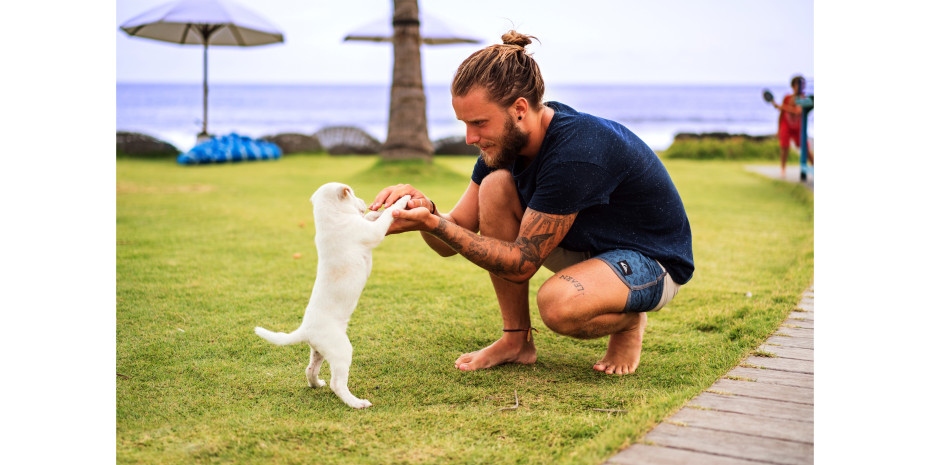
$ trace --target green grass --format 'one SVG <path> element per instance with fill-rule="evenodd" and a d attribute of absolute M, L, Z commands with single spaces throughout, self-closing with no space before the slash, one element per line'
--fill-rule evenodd
<path fill-rule="evenodd" d="M 328 389 L 309 389 L 302 374 L 310 352 L 305 346 L 276 347 L 253 334 L 254 325 L 286 332 L 298 327 L 317 270 L 310 196 L 319 185 L 333 180 L 349 183 L 366 202 L 385 186 L 408 181 L 427 193 L 443 211 L 452 207 L 467 184 L 473 159 L 438 158 L 434 165 L 381 166 L 374 157 L 305 156 L 274 161 L 184 168 L 169 161 L 117 160 L 117 404 L 117 459 L 119 463 L 328 463 L 345 464 L 488 463 L 501 464 L 597 464 L 638 438 L 750 354 L 790 312 L 813 277 L 813 202 L 809 191 L 747 173 L 733 162 L 667 161 L 667 166 L 684 200 L 693 231 L 696 274 L 668 307 L 650 316 L 640 368 L 634 375 L 613 378 L 590 369 L 603 354 L 606 340 L 581 341 L 559 336 L 542 326 L 532 300 L 539 360 L 532 366 L 510 365 L 475 373 L 459 373 L 452 363 L 459 354 L 485 346 L 500 336 L 499 314 L 487 274 L 460 257 L 439 258 L 414 233 L 388 237 L 374 252 L 374 268 L 348 330 L 355 349 L 349 385 L 354 394 L 375 404 L 362 412 L 349 409 Z M 531 282 L 532 294 L 551 273 L 543 270 Z M 514 410 L 498 410 L 513 405 L 515 390 L 521 406 Z M 328 380 L 328 364 L 321 373 Z"/>

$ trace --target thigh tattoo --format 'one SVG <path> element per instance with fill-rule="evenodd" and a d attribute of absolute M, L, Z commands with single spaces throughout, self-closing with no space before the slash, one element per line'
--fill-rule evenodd
<path fill-rule="evenodd" d="M 583 284 L 572 276 L 565 275 L 559 275 L 559 279 L 569 282 L 575 288 L 577 292 L 583 292 L 584 288 Z"/>

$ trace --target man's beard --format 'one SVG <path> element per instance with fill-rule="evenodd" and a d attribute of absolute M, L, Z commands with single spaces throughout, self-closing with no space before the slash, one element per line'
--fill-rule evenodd
<path fill-rule="evenodd" d="M 519 155 L 519 152 L 528 144 L 528 135 L 520 130 L 515 124 L 511 116 L 505 123 L 504 131 L 497 145 L 499 152 L 498 156 L 492 160 L 482 149 L 481 156 L 484 161 L 489 167 L 497 169 L 506 168 L 511 166 Z"/>

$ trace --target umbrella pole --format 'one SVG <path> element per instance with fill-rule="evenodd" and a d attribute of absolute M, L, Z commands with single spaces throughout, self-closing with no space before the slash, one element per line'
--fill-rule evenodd
<path fill-rule="evenodd" d="M 208 70 L 207 51 L 208 45 L 206 40 L 204 41 L 203 58 L 203 114 L 202 131 L 201 136 L 206 137 L 208 136 L 207 128 L 208 104 L 207 106 L 208 99 L 207 68 Z"/>

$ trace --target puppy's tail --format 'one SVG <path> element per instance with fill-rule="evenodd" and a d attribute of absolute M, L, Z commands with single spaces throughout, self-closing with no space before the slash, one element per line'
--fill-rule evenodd
<path fill-rule="evenodd" d="M 290 333 L 277 332 L 273 332 L 260 327 L 255 327 L 255 333 L 264 339 L 277 345 L 288 345 L 307 341 L 306 336 L 301 328 Z"/>

